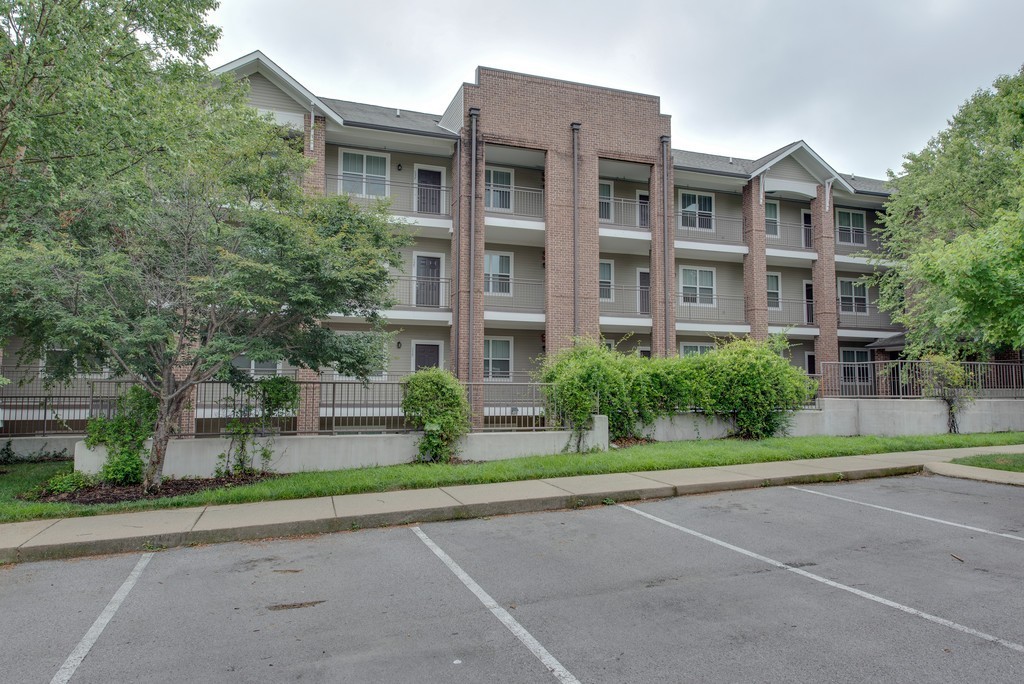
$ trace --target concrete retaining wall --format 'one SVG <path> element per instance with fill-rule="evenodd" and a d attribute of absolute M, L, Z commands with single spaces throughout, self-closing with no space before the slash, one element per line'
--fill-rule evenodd
<path fill-rule="evenodd" d="M 419 434 L 380 434 L 376 435 L 309 436 L 278 437 L 274 444 L 275 457 L 270 466 L 276 473 L 332 470 L 411 463 L 416 457 Z M 487 461 L 535 455 L 554 454 L 574 449 L 575 441 L 570 431 L 541 431 L 537 432 L 493 432 L 471 433 L 461 442 L 459 458 L 473 461 Z M 171 440 L 163 473 L 169 477 L 211 476 L 218 464 L 217 458 L 228 446 L 228 439 L 197 439 Z M 88 473 L 97 473 L 106 459 L 106 448 L 88 449 L 80 440 L 74 447 L 75 469 Z M 605 416 L 595 416 L 593 428 L 584 436 L 583 449 L 608 450 L 608 422 Z"/>
<path fill-rule="evenodd" d="M 65 449 L 68 456 L 72 455 L 75 451 L 75 444 L 81 440 L 81 436 L 46 436 L 42 437 L 16 437 L 6 438 L 0 437 L 0 447 L 4 446 L 9 439 L 11 447 L 19 458 L 28 458 L 42 451 L 54 453 Z"/>

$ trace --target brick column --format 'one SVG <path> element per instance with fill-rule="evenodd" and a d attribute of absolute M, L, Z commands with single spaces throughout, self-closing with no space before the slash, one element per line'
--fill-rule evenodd
<path fill-rule="evenodd" d="M 652 318 L 651 352 L 654 357 L 672 356 L 676 354 L 675 333 L 675 260 L 671 172 L 669 168 L 669 182 L 666 183 L 663 159 L 652 166 L 649 190 L 649 224 L 651 228 L 650 272 L 651 290 L 649 298 Z M 666 250 L 668 258 L 668 266 L 666 271 Z"/>
<path fill-rule="evenodd" d="M 811 201 L 810 208 L 812 215 L 814 242 L 817 259 L 812 267 L 812 274 L 814 294 L 814 311 L 815 323 L 820 331 L 814 345 L 818 364 L 839 361 L 837 302 L 837 284 L 835 266 L 835 239 L 834 212 L 831 196 L 826 196 L 826 188 L 820 184 L 817 188 L 817 197 Z"/>
<path fill-rule="evenodd" d="M 888 366 L 887 362 L 891 360 L 888 350 L 877 349 L 873 351 L 873 361 L 878 362 L 872 366 L 876 372 L 875 382 L 876 386 L 876 391 L 879 396 L 891 396 L 892 380 L 898 377 L 899 370 L 898 365 Z"/>
<path fill-rule="evenodd" d="M 313 160 L 313 164 L 306 173 L 303 179 L 303 189 L 310 195 L 323 195 L 326 187 L 326 168 L 325 164 L 326 156 L 325 133 L 326 122 L 325 117 L 316 116 L 313 122 L 312 132 L 313 138 L 310 145 L 311 125 L 311 113 L 305 113 L 303 155 Z"/>
<path fill-rule="evenodd" d="M 320 402 L 321 398 L 320 375 L 317 371 L 306 368 L 298 368 L 296 374 L 296 380 L 299 384 L 299 404 L 296 421 L 296 432 L 300 435 L 315 435 L 320 433 Z"/>
<path fill-rule="evenodd" d="M 743 189 L 742 197 L 743 205 L 743 240 L 749 251 L 743 261 L 744 306 L 746 320 L 751 329 L 750 335 L 753 339 L 762 340 L 767 338 L 768 334 L 766 242 L 764 200 L 761 193 L 761 179 L 758 177 L 751 180 Z"/>
<path fill-rule="evenodd" d="M 176 437 L 181 438 L 193 438 L 196 428 L 196 410 L 197 388 L 198 387 L 194 386 L 186 392 L 185 402 L 179 420 Z M 190 366 L 176 366 L 172 369 L 175 380 L 180 381 L 186 377 L 190 369 Z"/>

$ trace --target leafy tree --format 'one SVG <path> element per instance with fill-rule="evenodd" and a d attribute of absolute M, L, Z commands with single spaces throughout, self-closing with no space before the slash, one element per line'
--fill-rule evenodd
<path fill-rule="evenodd" d="M 998 77 L 991 88 L 977 91 L 958 111 L 945 130 L 938 133 L 921 152 L 907 154 L 900 174 L 889 174 L 894 191 L 886 206 L 881 235 L 883 258 L 894 265 L 879 277 L 882 307 L 892 312 L 894 320 L 907 327 L 910 352 L 920 354 L 938 350 L 957 355 L 987 353 L 999 347 L 1024 347 L 1024 121 L 1024 69 L 1015 75 Z"/>

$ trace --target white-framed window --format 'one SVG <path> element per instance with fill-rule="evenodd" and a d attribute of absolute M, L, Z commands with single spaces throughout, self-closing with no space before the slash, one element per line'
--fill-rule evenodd
<path fill-rule="evenodd" d="M 513 367 L 512 359 L 513 345 L 513 337 L 485 337 L 483 358 L 484 370 L 483 377 L 488 380 L 499 379 L 506 380 L 510 379 Z"/>
<path fill-rule="evenodd" d="M 715 306 L 715 269 L 690 266 L 679 266 L 678 282 L 679 296 L 682 303 L 706 306 Z"/>
<path fill-rule="evenodd" d="M 686 229 L 693 229 L 714 231 L 714 194 L 679 190 L 680 227 Z"/>
<path fill-rule="evenodd" d="M 254 377 L 258 377 L 275 376 L 280 374 L 282 364 L 279 360 L 263 361 L 257 361 L 245 355 L 241 355 L 234 358 L 231 363 L 237 369 Z"/>
<path fill-rule="evenodd" d="M 637 355 L 644 358 L 651 358 L 652 355 L 650 346 L 637 346 L 636 351 Z"/>
<path fill-rule="evenodd" d="M 845 384 L 870 385 L 872 377 L 871 356 L 870 350 L 859 348 L 842 348 L 840 352 L 840 359 L 844 365 L 842 367 L 842 377 L 841 382 Z"/>
<path fill-rule="evenodd" d="M 97 360 L 90 358 L 84 362 L 80 359 L 72 361 L 76 377 L 83 378 L 92 378 L 103 379 L 111 376 L 109 368 L 101 364 Z M 47 367 L 53 368 L 62 365 L 71 361 L 71 351 L 63 348 L 52 348 L 44 351 L 43 357 L 40 361 L 40 375 L 47 377 Z"/>
<path fill-rule="evenodd" d="M 346 194 L 361 196 L 385 197 L 389 195 L 388 185 L 390 158 L 388 154 L 368 152 L 364 151 L 340 149 L 339 167 L 341 171 L 341 191 Z"/>
<path fill-rule="evenodd" d="M 498 211 L 513 212 L 513 197 L 514 173 L 513 169 L 487 166 L 485 170 L 485 192 L 484 203 L 486 209 Z"/>
<path fill-rule="evenodd" d="M 614 194 L 614 186 L 612 181 L 599 181 L 598 186 L 598 217 L 601 222 L 614 222 L 614 204 L 613 200 Z"/>
<path fill-rule="evenodd" d="M 707 353 L 711 351 L 714 347 L 714 344 L 700 343 L 681 342 L 679 346 L 679 353 L 682 357 Z"/>
<path fill-rule="evenodd" d="M 853 245 L 866 245 L 866 215 L 864 211 L 841 209 L 837 211 L 836 223 L 839 243 Z"/>
<path fill-rule="evenodd" d="M 614 261 L 610 260 L 599 260 L 599 267 L 598 279 L 599 289 L 599 297 L 600 301 L 614 301 L 615 290 L 614 289 Z"/>
<path fill-rule="evenodd" d="M 485 252 L 484 261 L 484 292 L 488 294 L 507 296 L 511 296 L 512 292 L 513 254 L 504 252 Z"/>
<path fill-rule="evenodd" d="M 766 274 L 767 306 L 771 309 L 781 309 L 781 295 L 782 291 L 781 284 L 781 274 L 776 272 L 770 272 Z"/>
<path fill-rule="evenodd" d="M 430 367 L 445 368 L 444 343 L 442 340 L 421 340 L 413 339 L 408 342 L 410 351 L 410 369 L 413 373 L 419 368 Z"/>
<path fill-rule="evenodd" d="M 780 207 L 778 201 L 768 200 L 765 203 L 765 230 L 767 237 L 776 238 L 780 237 Z"/>
<path fill-rule="evenodd" d="M 850 279 L 839 279 L 838 284 L 840 311 L 841 313 L 868 314 L 868 287 L 866 283 L 858 280 Z"/>

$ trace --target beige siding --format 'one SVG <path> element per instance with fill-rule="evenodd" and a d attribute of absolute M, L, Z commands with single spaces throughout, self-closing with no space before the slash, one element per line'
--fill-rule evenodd
<path fill-rule="evenodd" d="M 262 109 L 297 114 L 304 114 L 307 110 L 300 106 L 297 102 L 274 85 L 267 79 L 259 73 L 254 73 L 248 79 L 250 87 L 250 103 L 258 109 Z"/>
<path fill-rule="evenodd" d="M 522 373 L 532 373 L 540 367 L 540 359 L 543 353 L 542 340 L 542 330 L 511 330 L 492 328 L 487 328 L 484 333 L 485 338 L 497 337 L 502 338 L 512 338 L 512 371 L 516 381 L 522 380 Z"/>
<path fill-rule="evenodd" d="M 415 276 L 415 262 L 414 253 L 443 254 L 441 278 L 451 278 L 451 257 L 450 253 L 451 247 L 450 241 L 438 239 L 424 238 L 415 238 L 413 244 L 400 248 L 403 264 L 402 270 L 396 274 Z"/>
<path fill-rule="evenodd" d="M 326 148 L 325 173 L 329 176 L 336 176 L 340 174 L 341 162 L 341 150 L 369 151 L 389 155 L 389 180 L 394 183 L 398 183 L 410 185 L 415 181 L 415 165 L 438 167 L 444 169 L 443 185 L 450 187 L 452 183 L 451 172 L 451 159 L 447 157 L 441 157 L 375 150 L 371 148 L 360 148 L 328 144 Z M 402 166 L 401 172 L 397 168 L 398 164 Z"/>
<path fill-rule="evenodd" d="M 814 352 L 813 342 L 806 340 L 789 340 L 790 346 L 786 353 L 786 355 L 794 366 L 800 367 L 806 371 L 806 352 Z"/>
<path fill-rule="evenodd" d="M 613 342 L 617 351 L 627 354 L 632 353 L 640 348 L 651 349 L 651 340 L 650 335 L 646 334 L 610 333 L 605 333 L 603 336 L 604 340 Z"/>
<path fill-rule="evenodd" d="M 509 245 L 497 243 L 487 243 L 485 247 L 486 252 L 512 253 L 512 279 L 543 283 L 545 279 L 545 269 L 543 263 L 543 248 L 515 245 Z"/>
<path fill-rule="evenodd" d="M 782 298 L 788 300 L 803 300 L 804 296 L 803 281 L 812 281 L 812 273 L 810 269 L 805 269 L 778 267 L 769 265 L 767 271 L 771 273 L 780 273 L 782 282 Z"/>
<path fill-rule="evenodd" d="M 614 263 L 613 276 L 615 286 L 635 288 L 638 283 L 637 269 L 649 269 L 649 260 L 648 256 L 601 253 L 599 259 L 604 260 L 609 260 Z"/>
<path fill-rule="evenodd" d="M 784 200 L 780 202 L 780 220 L 784 223 L 798 225 L 802 225 L 803 221 L 802 210 L 809 210 L 809 203 L 804 203 L 788 201 Z"/>
<path fill-rule="evenodd" d="M 742 198 L 740 195 L 727 193 L 715 193 L 715 216 L 720 217 L 734 219 L 738 221 L 742 221 Z"/>
<path fill-rule="evenodd" d="M 797 161 L 791 157 L 786 157 L 773 165 L 767 174 L 768 177 L 795 181 L 799 181 L 817 184 L 817 180 Z"/>

